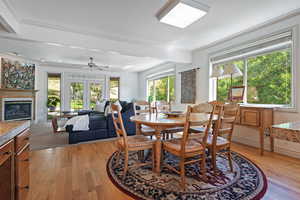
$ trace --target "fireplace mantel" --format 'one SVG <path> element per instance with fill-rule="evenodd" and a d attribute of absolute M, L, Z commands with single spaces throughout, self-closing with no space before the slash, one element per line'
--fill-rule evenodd
<path fill-rule="evenodd" d="M 8 98 L 21 98 L 19 99 L 27 98 L 31 98 L 32 100 L 32 104 L 33 108 L 32 113 L 32 119 L 35 120 L 35 113 L 36 115 L 35 109 L 36 101 L 35 97 L 38 90 L 27 89 L 23 89 L 5 88 L 0 88 L 0 121 L 2 121 L 3 110 L 3 99 Z"/>

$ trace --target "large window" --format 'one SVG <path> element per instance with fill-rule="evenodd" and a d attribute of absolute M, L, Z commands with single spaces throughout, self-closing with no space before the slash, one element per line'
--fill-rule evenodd
<path fill-rule="evenodd" d="M 120 78 L 118 77 L 112 77 L 110 78 L 109 87 L 109 96 L 110 100 L 115 101 L 113 100 L 118 100 L 120 95 Z"/>
<path fill-rule="evenodd" d="M 148 98 L 147 98 L 149 102 L 165 100 L 163 101 L 174 101 L 175 99 L 175 75 L 173 75 L 164 77 L 158 79 L 148 80 L 147 87 L 147 94 Z"/>
<path fill-rule="evenodd" d="M 292 42 L 291 37 L 286 37 L 281 39 L 278 43 L 271 42 L 269 47 L 262 45 L 263 47 L 252 52 L 247 52 L 247 54 L 236 56 L 241 58 L 235 59 L 230 59 L 226 62 L 214 63 L 213 67 L 217 67 L 224 68 L 225 65 L 234 64 L 243 72 L 243 76 L 233 77 L 232 86 L 239 86 L 244 85 L 246 89 L 245 98 L 245 103 L 256 104 L 268 104 L 279 105 L 287 107 L 291 107 L 293 103 L 292 92 Z M 218 81 L 218 87 L 216 96 L 217 100 L 224 101 L 228 100 L 228 91 L 231 84 L 230 77 L 220 77 Z"/>

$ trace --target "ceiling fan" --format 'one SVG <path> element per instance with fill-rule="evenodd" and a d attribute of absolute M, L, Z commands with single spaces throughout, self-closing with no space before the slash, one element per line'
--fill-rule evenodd
<path fill-rule="evenodd" d="M 100 66 L 96 65 L 93 61 L 93 57 L 90 57 L 87 66 L 83 67 L 86 69 L 90 69 L 92 72 L 92 70 L 96 70 L 105 71 L 109 69 L 109 66 Z"/>

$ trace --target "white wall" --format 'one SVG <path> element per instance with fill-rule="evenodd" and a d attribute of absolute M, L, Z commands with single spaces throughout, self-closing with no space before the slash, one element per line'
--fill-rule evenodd
<path fill-rule="evenodd" d="M 296 81 L 294 85 L 296 94 L 296 104 L 297 108 L 296 112 L 291 112 L 275 111 L 274 120 L 276 124 L 284 122 L 300 121 L 300 115 L 299 111 L 300 105 L 300 94 L 299 90 L 300 80 L 300 72 L 299 68 L 300 60 L 299 41 L 300 43 L 299 32 L 300 16 L 294 16 L 281 21 L 276 22 L 260 28 L 259 29 L 250 31 L 234 38 L 210 47 L 193 51 L 193 65 L 200 66 L 201 67 L 198 79 L 199 79 L 199 83 L 197 89 L 198 94 L 202 94 L 198 98 L 198 102 L 209 100 L 209 93 L 210 89 L 209 78 L 209 57 L 217 52 L 221 52 L 225 49 L 243 44 L 248 41 L 252 41 L 273 33 L 295 26 L 296 33 L 295 37 L 294 56 L 295 75 Z M 249 145 L 258 146 L 259 144 L 258 131 L 252 128 L 238 127 L 235 132 L 234 136 L 234 140 Z M 275 143 L 275 151 L 293 156 L 300 157 L 300 144 L 276 140 Z M 267 150 L 269 147 L 269 139 L 264 143 Z"/>
<path fill-rule="evenodd" d="M 46 121 L 47 115 L 47 109 L 46 105 L 47 99 L 47 73 L 62 73 L 61 86 L 62 102 L 62 110 L 68 110 L 69 106 L 68 102 L 69 100 L 68 95 L 69 91 L 68 86 L 68 80 L 69 75 L 77 76 L 77 75 L 89 77 L 93 77 L 93 79 L 97 79 L 97 78 L 106 80 L 106 88 L 108 88 L 108 83 L 109 77 L 120 77 L 120 99 L 123 100 L 130 101 L 138 97 L 138 78 L 137 73 L 125 72 L 90 72 L 86 70 L 74 69 L 75 68 L 56 66 L 45 66 L 41 65 L 36 67 L 36 89 L 38 90 L 36 98 L 37 102 L 36 107 L 37 115 L 36 117 L 38 122 Z M 107 90 L 105 98 L 108 98 L 108 92 Z"/>

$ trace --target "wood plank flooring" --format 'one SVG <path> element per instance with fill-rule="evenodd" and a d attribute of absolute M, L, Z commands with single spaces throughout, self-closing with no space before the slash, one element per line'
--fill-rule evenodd
<path fill-rule="evenodd" d="M 100 142 L 76 145 L 66 147 L 62 147 L 31 152 L 31 162 L 30 171 L 31 175 L 30 196 L 29 200 L 131 200 L 131 198 L 120 191 L 112 184 L 106 173 L 106 163 L 111 154 L 116 150 L 112 141 Z M 281 155 L 274 153 L 266 152 L 264 157 L 259 155 L 258 149 L 238 144 L 233 144 L 233 150 L 242 154 L 260 166 L 267 176 L 269 182 L 269 187 L 264 199 L 269 200 L 296 200 L 300 199 L 300 160 Z"/>

